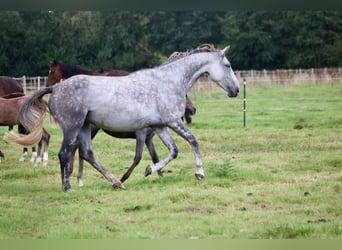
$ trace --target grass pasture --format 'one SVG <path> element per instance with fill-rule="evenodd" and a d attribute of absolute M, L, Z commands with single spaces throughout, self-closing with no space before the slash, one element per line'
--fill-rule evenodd
<path fill-rule="evenodd" d="M 85 187 L 78 188 L 75 169 L 71 178 L 72 192 L 65 193 L 61 191 L 60 170 L 57 154 L 63 137 L 60 128 L 52 128 L 47 118 L 44 125 L 51 134 L 51 140 L 48 168 L 34 167 L 28 162 L 18 163 L 21 147 L 0 140 L 0 148 L 6 155 L 0 166 L 0 239 L 22 238 L 31 239 L 101 238 L 122 239 L 263 239 L 315 238 L 342 239 L 342 84 L 328 84 L 262 87 L 250 85 L 247 89 L 247 126 L 243 129 L 243 92 L 237 99 L 227 99 L 226 94 L 218 87 L 205 91 L 191 91 L 189 95 L 198 109 L 189 128 L 199 141 L 206 177 L 202 182 L 196 180 L 193 154 L 188 144 L 179 137 L 175 136 L 180 155 L 165 168 L 165 178 L 160 178 L 155 174 L 145 179 L 143 175 L 146 166 L 151 163 L 148 153 L 144 152 L 143 160 L 125 184 L 126 190 L 116 190 L 89 165 L 85 165 L 84 175 Z M 135 144 L 133 140 L 114 139 L 100 132 L 94 140 L 94 152 L 103 165 L 119 178 L 133 160 Z M 155 136 L 157 151 L 162 159 L 168 152 Z M 5 133 L 7 127 L 0 127 L 1 136 Z"/>

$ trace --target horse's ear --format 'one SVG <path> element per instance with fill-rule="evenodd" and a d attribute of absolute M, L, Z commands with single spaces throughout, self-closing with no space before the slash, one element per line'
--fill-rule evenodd
<path fill-rule="evenodd" d="M 228 46 L 221 50 L 221 55 L 224 56 L 228 53 L 230 46 L 229 44 Z"/>
<path fill-rule="evenodd" d="M 50 67 L 55 66 L 57 65 L 57 61 L 55 60 L 49 62 Z"/>

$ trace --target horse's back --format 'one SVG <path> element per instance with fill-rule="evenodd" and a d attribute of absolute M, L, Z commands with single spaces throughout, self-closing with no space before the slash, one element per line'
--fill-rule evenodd
<path fill-rule="evenodd" d="M 13 93 L 18 92 L 19 92 L 23 93 L 24 91 L 22 85 L 16 80 L 10 77 L 6 76 L 0 76 L 0 96 L 2 96 Z"/>
<path fill-rule="evenodd" d="M 91 76 L 85 75 L 78 75 L 72 77 L 53 87 L 53 93 L 49 99 L 49 108 L 59 121 L 70 119 L 63 114 L 74 114 L 78 116 L 86 116 L 78 119 L 85 119 L 89 122 L 101 128 L 113 131 L 134 131 L 140 128 L 161 123 L 161 118 L 154 101 L 150 97 L 154 88 L 146 88 L 138 82 L 134 82 L 131 78 L 121 77 Z"/>

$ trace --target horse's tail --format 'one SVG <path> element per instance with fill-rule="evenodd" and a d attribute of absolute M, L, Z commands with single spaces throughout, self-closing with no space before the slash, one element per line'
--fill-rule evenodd
<path fill-rule="evenodd" d="M 4 136 L 5 140 L 19 144 L 25 146 L 31 146 L 37 144 L 41 139 L 43 131 L 43 122 L 45 115 L 47 104 L 42 98 L 46 94 L 52 93 L 52 87 L 47 87 L 37 92 L 29 99 L 27 101 L 22 108 L 19 114 L 19 121 L 30 133 L 25 135 L 21 135 L 17 134 L 13 131 L 11 131 Z"/>

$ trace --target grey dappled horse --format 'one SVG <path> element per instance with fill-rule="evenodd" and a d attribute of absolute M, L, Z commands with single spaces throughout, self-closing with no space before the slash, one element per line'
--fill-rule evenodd
<path fill-rule="evenodd" d="M 171 129 L 177 134 L 185 139 L 193 148 L 197 170 L 194 175 L 200 180 L 204 179 L 204 172 L 198 144 L 196 139 L 180 118 L 184 112 L 186 100 L 185 96 L 199 77 L 206 73 L 231 97 L 236 97 L 239 92 L 239 83 L 225 54 L 228 52 L 229 47 L 219 50 L 210 45 L 204 45 L 185 53 L 180 53 L 171 60 L 154 68 L 137 71 L 126 76 L 118 77 L 92 76 L 80 75 L 74 76 L 59 84 L 38 91 L 24 106 L 20 115 L 23 124 L 31 133 L 23 137 L 17 137 L 14 132 L 6 135 L 6 139 L 23 145 L 40 140 L 43 118 L 47 108 L 38 101 L 46 94 L 51 94 L 48 105 L 52 115 L 59 123 L 63 131 L 63 140 L 59 154 L 61 170 L 62 186 L 63 192 L 71 189 L 68 171 L 72 152 L 78 145 L 82 157 L 101 173 L 108 181 L 112 182 L 113 186 L 123 188 L 122 184 L 119 179 L 105 169 L 95 158 L 92 147 L 90 124 L 111 131 L 136 131 L 145 127 L 153 128 L 162 141 L 168 148 L 170 153 L 164 160 L 146 168 L 145 177 L 165 167 L 169 162 L 177 157 L 178 150 L 172 137 L 167 128 Z"/>

